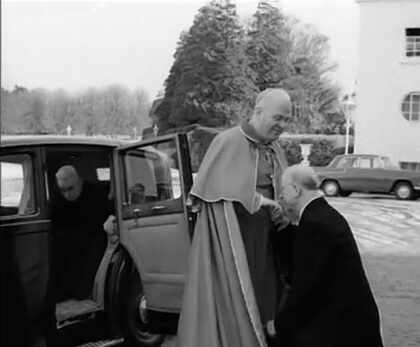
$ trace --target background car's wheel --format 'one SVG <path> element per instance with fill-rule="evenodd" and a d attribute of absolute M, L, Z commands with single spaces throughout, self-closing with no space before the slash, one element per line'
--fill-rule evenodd
<path fill-rule="evenodd" d="M 146 306 L 146 300 L 142 288 L 141 281 L 137 273 L 133 273 L 130 277 L 130 279 L 123 296 L 123 305 L 121 327 L 125 338 L 129 346 L 148 347 L 153 347 L 160 346 L 164 340 L 164 335 L 151 333 L 148 321 Z"/>
<path fill-rule="evenodd" d="M 340 190 L 338 183 L 336 181 L 328 180 L 326 181 L 324 181 L 321 188 L 326 196 L 337 196 Z"/>
<path fill-rule="evenodd" d="M 397 199 L 404 200 L 409 200 L 413 198 L 414 191 L 413 190 L 412 185 L 407 182 L 400 182 L 395 185 L 394 191 L 397 198 Z"/>

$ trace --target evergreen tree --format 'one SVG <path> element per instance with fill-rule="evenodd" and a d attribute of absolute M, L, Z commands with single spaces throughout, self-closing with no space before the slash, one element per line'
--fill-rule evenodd
<path fill-rule="evenodd" d="M 317 31 L 313 26 L 305 25 L 293 18 L 285 16 L 277 6 L 271 5 L 269 1 L 261 1 L 248 27 L 247 44 L 246 52 L 252 69 L 255 73 L 255 82 L 259 89 L 263 90 L 269 87 L 283 87 L 290 93 L 293 103 L 293 121 L 290 125 L 290 131 L 298 133 L 322 133 L 326 127 L 331 128 L 327 122 L 337 118 L 329 115 L 337 113 L 337 108 L 339 97 L 339 89 L 328 78 L 328 73 L 335 67 L 328 62 L 329 49 L 328 38 Z"/>
<path fill-rule="evenodd" d="M 323 133 L 326 128 L 331 128 L 330 122 L 333 120 L 342 121 L 336 118 L 330 116 L 339 112 L 339 89 L 329 78 L 328 73 L 335 69 L 335 65 L 329 63 L 329 47 L 328 38 L 324 35 L 319 33 L 316 28 L 310 25 L 304 25 L 295 19 L 289 18 L 290 36 L 292 45 L 289 57 L 290 64 L 293 68 L 287 79 L 283 81 L 283 85 L 290 93 L 294 102 L 294 115 L 296 120 L 292 126 L 292 131 L 302 133 Z"/>
<path fill-rule="evenodd" d="M 287 18 L 281 13 L 277 7 L 273 6 L 268 1 L 261 1 L 258 5 L 257 10 L 252 19 L 248 28 L 247 33 L 246 53 L 248 57 L 250 66 L 255 73 L 255 83 L 260 91 L 264 90 L 270 87 L 276 87 L 281 86 L 283 81 L 290 76 L 291 69 L 289 56 L 292 44 L 290 40 L 290 36 Z"/>
<path fill-rule="evenodd" d="M 211 126 L 228 126 L 237 122 L 240 118 L 248 115 L 256 92 L 251 71 L 244 53 L 244 32 L 239 23 L 236 12 L 236 7 L 228 1 L 213 1 L 200 9 L 189 31 L 182 34 L 174 56 L 174 62 L 169 75 L 165 83 L 165 96 L 155 112 L 160 130 L 178 126 L 196 123 Z"/>

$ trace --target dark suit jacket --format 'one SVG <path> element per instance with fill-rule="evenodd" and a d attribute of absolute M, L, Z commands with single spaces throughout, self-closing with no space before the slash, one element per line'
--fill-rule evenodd
<path fill-rule="evenodd" d="M 362 265 L 361 258 L 354 238 L 349 226 L 344 217 L 328 204 L 324 198 L 318 198 L 310 203 L 304 211 L 293 241 L 291 280 L 292 287 L 283 309 L 276 321 L 279 346 L 342 347 L 374 347 L 383 346 L 380 334 L 380 324 L 378 310 Z"/>

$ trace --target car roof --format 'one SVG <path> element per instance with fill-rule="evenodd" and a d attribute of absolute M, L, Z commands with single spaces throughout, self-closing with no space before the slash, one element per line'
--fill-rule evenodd
<path fill-rule="evenodd" d="M 337 157 L 362 157 L 360 156 L 369 157 L 382 157 L 380 158 L 386 157 L 386 156 L 374 154 L 340 154 L 342 155 L 337 155 Z"/>
<path fill-rule="evenodd" d="M 103 137 L 73 136 L 56 135 L 2 135 L 0 141 L 2 147 L 24 146 L 45 145 L 94 145 L 101 146 L 114 147 L 125 144 L 129 144 L 129 141 L 114 139 Z"/>

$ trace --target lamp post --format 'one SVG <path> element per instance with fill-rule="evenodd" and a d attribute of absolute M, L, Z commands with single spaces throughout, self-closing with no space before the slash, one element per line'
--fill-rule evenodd
<path fill-rule="evenodd" d="M 350 97 L 346 97 L 344 101 L 342 102 L 344 115 L 345 115 L 346 123 L 346 128 L 345 147 L 345 154 L 348 154 L 349 142 L 349 133 L 351 121 L 351 114 L 356 106 L 354 102 L 352 101 Z"/>
<path fill-rule="evenodd" d="M 69 137 L 72 133 L 72 128 L 69 124 L 66 128 L 66 133 Z"/>

